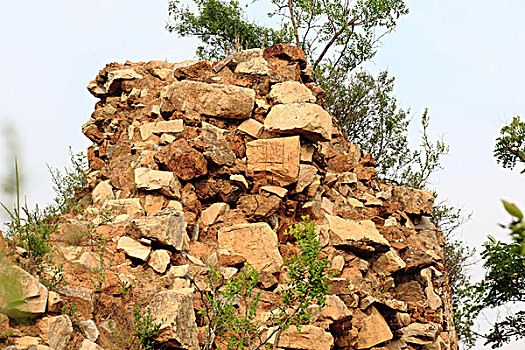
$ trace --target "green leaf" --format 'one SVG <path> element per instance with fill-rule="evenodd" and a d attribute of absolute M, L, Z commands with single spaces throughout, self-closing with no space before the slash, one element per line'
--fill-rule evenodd
<path fill-rule="evenodd" d="M 502 200 L 501 200 L 507 212 L 514 217 L 516 217 L 519 221 L 523 220 L 523 214 L 521 211 L 515 204 L 507 202 L 508 201 Z"/>

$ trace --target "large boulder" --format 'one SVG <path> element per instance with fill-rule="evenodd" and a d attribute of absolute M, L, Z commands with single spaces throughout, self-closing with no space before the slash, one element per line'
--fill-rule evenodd
<path fill-rule="evenodd" d="M 276 103 L 286 104 L 297 103 L 311 103 L 317 101 L 310 89 L 309 90 L 306 86 L 299 82 L 293 81 L 285 81 L 287 82 L 280 83 L 273 85 L 269 95 L 272 100 Z"/>
<path fill-rule="evenodd" d="M 363 220 L 357 221 L 344 219 L 340 217 L 326 214 L 328 222 L 331 243 L 335 246 L 340 247 L 347 247 L 347 248 L 365 252 L 373 252 L 377 250 L 385 250 L 389 248 L 389 243 L 380 233 L 377 229 L 374 222 L 370 220 Z"/>
<path fill-rule="evenodd" d="M 261 172 L 266 174 L 270 181 L 282 186 L 288 185 L 297 181 L 299 172 L 300 152 L 300 140 L 299 136 L 292 136 L 283 138 L 255 140 L 246 143 L 246 153 L 248 170 L 255 172 Z"/>
<path fill-rule="evenodd" d="M 148 259 L 151 249 L 151 247 L 142 244 L 127 236 L 122 236 L 118 241 L 117 249 L 124 251 L 126 255 L 144 261 Z"/>
<path fill-rule="evenodd" d="M 0 281 L 2 285 L 0 287 L 0 310 L 10 316 L 15 317 L 36 317 L 46 312 L 48 296 L 48 289 L 34 277 L 26 271 L 19 267 L 14 265 L 5 265 L 0 267 Z"/>
<path fill-rule="evenodd" d="M 334 339 L 332 335 L 319 327 L 311 325 L 304 325 L 299 329 L 295 326 L 291 326 L 282 333 L 279 339 L 278 345 L 278 349 L 301 350 L 309 350 L 313 349 L 318 350 L 331 350 L 334 344 Z M 269 339 L 269 344 L 273 345 L 276 339 L 275 336 Z M 273 332 L 272 327 L 267 332 Z"/>
<path fill-rule="evenodd" d="M 392 186 L 391 193 L 391 203 L 397 205 L 404 211 L 409 214 L 424 215 L 432 215 L 432 211 L 434 200 L 434 196 L 431 192 L 410 188 L 406 188 L 399 186 Z"/>
<path fill-rule="evenodd" d="M 143 141 L 147 140 L 151 135 L 156 134 L 160 134 L 167 133 L 171 134 L 178 133 L 182 132 L 184 130 L 183 119 L 174 119 L 176 120 L 163 121 L 165 120 L 144 124 L 139 128 L 140 134 Z"/>
<path fill-rule="evenodd" d="M 179 251 L 183 250 L 188 241 L 188 237 L 186 231 L 186 223 L 183 211 L 175 208 L 167 208 L 152 216 L 135 219 L 131 224 L 130 230 L 139 236 L 154 240 L 173 247 Z"/>
<path fill-rule="evenodd" d="M 186 181 L 207 174 L 207 162 L 204 156 L 198 151 L 191 147 L 185 140 L 181 139 L 169 144 L 156 153 L 154 157 L 155 161 L 167 170 L 171 171 L 181 179 Z"/>
<path fill-rule="evenodd" d="M 299 134 L 312 141 L 330 141 L 332 132 L 332 117 L 320 105 L 309 103 L 294 103 L 290 104 L 281 104 L 273 106 L 264 122 L 265 128 L 271 131 L 286 134 Z"/>
<path fill-rule="evenodd" d="M 178 349 L 195 350 L 199 349 L 198 339 L 196 330 L 197 328 L 193 306 L 193 297 L 194 291 L 190 288 L 177 289 L 159 292 L 154 296 L 149 304 L 150 311 L 155 320 L 154 323 L 160 325 L 160 334 L 155 340 L 166 346 Z"/>
<path fill-rule="evenodd" d="M 376 308 L 372 306 L 370 315 L 362 319 L 359 326 L 358 340 L 355 349 L 367 349 L 379 344 L 383 343 L 393 338 L 393 335 L 388 325 L 383 317 Z"/>
<path fill-rule="evenodd" d="M 199 138 L 204 143 L 205 147 L 204 156 L 216 164 L 221 166 L 224 165 L 231 166 L 235 164 L 236 157 L 227 141 L 224 137 L 225 130 L 216 127 L 206 122 L 202 122 L 202 132 Z"/>
<path fill-rule="evenodd" d="M 72 323 L 70 319 L 67 315 L 59 315 L 61 316 L 49 317 L 49 333 L 48 337 L 49 341 L 49 345 L 52 349 L 59 350 L 64 350 L 68 348 L 69 341 L 73 333 L 73 328 Z"/>
<path fill-rule="evenodd" d="M 169 114 L 175 111 L 190 112 L 196 112 L 202 115 L 213 117 L 240 119 L 246 119 L 250 117 L 255 103 L 255 91 L 251 89 L 232 85 L 210 84 L 200 82 L 184 80 L 185 81 L 176 82 L 168 87 L 166 93 L 162 98 L 161 107 L 161 113 L 165 114 Z"/>
<path fill-rule="evenodd" d="M 283 264 L 283 260 L 279 252 L 277 235 L 270 227 L 267 223 L 254 223 L 252 224 L 241 224 L 228 227 L 219 231 L 218 236 L 219 247 L 241 255 L 245 258 L 250 265 L 260 271 L 266 271 L 271 273 L 278 272 Z"/>
<path fill-rule="evenodd" d="M 441 328 L 439 324 L 428 322 L 430 323 L 413 323 L 405 327 L 400 329 L 396 332 L 400 335 L 402 340 L 408 343 L 422 345 L 434 343 L 441 331 Z"/>
<path fill-rule="evenodd" d="M 160 171 L 147 168 L 137 168 L 135 171 L 135 183 L 138 189 L 148 190 L 146 191 L 158 190 L 166 196 L 171 198 L 180 199 L 181 193 L 181 184 L 172 172 L 168 171 Z"/>

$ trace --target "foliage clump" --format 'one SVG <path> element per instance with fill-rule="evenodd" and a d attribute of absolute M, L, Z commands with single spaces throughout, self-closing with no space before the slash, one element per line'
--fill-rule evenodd
<path fill-rule="evenodd" d="M 322 248 L 315 232 L 315 223 L 306 216 L 303 221 L 290 227 L 285 234 L 295 237 L 300 253 L 285 260 L 287 276 L 287 282 L 280 293 L 281 297 L 275 308 L 268 317 L 268 321 L 264 323 L 256 319 L 256 314 L 261 293 L 257 286 L 260 281 L 260 275 L 258 271 L 246 263 L 243 269 L 229 280 L 225 280 L 219 269 L 212 265 L 203 289 L 195 280 L 191 281 L 201 296 L 204 308 L 200 312 L 202 316 L 206 332 L 203 349 L 213 349 L 217 342 L 223 345 L 228 349 L 247 349 L 251 350 L 269 348 L 273 338 L 273 349 L 277 348 L 281 333 L 293 325 L 300 326 L 309 323 L 311 314 L 311 308 L 315 306 L 321 308 L 325 305 L 329 289 L 330 265 L 326 257 L 321 257 Z M 260 332 L 265 326 L 269 326 L 266 332 Z"/>
<path fill-rule="evenodd" d="M 0 203 L 10 218 L 5 224 L 6 230 L 6 240 L 23 248 L 27 253 L 27 261 L 23 267 L 42 278 L 43 283 L 49 287 L 54 288 L 63 283 L 61 266 L 54 266 L 51 256 L 52 245 L 49 239 L 58 229 L 58 217 L 62 214 L 77 210 L 80 196 L 87 190 L 87 161 L 82 153 L 74 154 L 70 151 L 72 166 L 65 168 L 63 172 L 48 167 L 52 176 L 56 196 L 53 203 L 41 209 L 38 205 L 33 209 L 29 208 L 27 204 L 21 205 L 19 170 L 17 162 L 15 162 L 15 171 L 16 201 L 11 210 L 5 204 Z M 49 273 L 44 273 L 45 265 L 49 266 Z"/>

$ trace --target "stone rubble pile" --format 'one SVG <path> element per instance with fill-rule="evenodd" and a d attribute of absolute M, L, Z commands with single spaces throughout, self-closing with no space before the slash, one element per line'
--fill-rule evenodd
<path fill-rule="evenodd" d="M 282 232 L 306 214 L 316 221 L 323 252 L 335 272 L 327 304 L 300 333 L 294 326 L 281 335 L 279 349 L 366 349 L 387 350 L 415 349 L 434 350 L 457 349 L 449 287 L 443 263 L 443 235 L 430 221 L 434 197 L 430 193 L 387 183 L 376 178 L 375 161 L 346 140 L 339 124 L 323 107 L 324 93 L 314 82 L 302 50 L 292 46 L 278 45 L 238 52 L 219 62 L 187 61 L 176 64 L 163 62 L 108 64 L 87 87 L 99 100 L 89 121 L 81 129 L 94 144 L 88 149 L 91 191 L 88 205 L 81 215 L 62 217 L 56 246 L 67 273 L 68 285 L 54 294 L 28 276 L 24 281 L 26 302 L 15 310 L 33 315 L 42 329 L 40 337 L 30 336 L 37 349 L 118 349 L 114 322 L 120 319 L 124 327 L 132 306 L 118 292 L 126 285 L 133 285 L 133 298 L 144 298 L 161 327 L 157 340 L 170 349 L 199 349 L 203 323 L 197 311 L 202 307 L 188 278 L 204 281 L 210 262 L 219 267 L 225 276 L 234 276 L 246 261 L 261 272 L 261 306 L 256 315 L 260 321 L 272 310 L 284 278 L 283 261 L 297 249 Z M 99 251 L 86 239 L 74 245 L 70 237 L 90 230 L 107 240 L 102 252 L 106 271 L 103 290 L 95 292 L 90 280 L 100 266 Z M 80 305 L 81 335 L 71 329 L 71 318 L 56 311 L 65 301 Z M 30 349 L 18 336 L 18 349 Z"/>

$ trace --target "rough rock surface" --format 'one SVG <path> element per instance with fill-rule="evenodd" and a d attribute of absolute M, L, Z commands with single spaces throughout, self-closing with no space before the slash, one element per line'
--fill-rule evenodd
<path fill-rule="evenodd" d="M 255 289 L 261 296 L 256 318 L 263 323 L 287 284 L 287 270 L 282 261 L 298 251 L 296 243 L 283 232 L 305 214 L 315 219 L 323 256 L 331 262 L 330 292 L 325 309 L 312 308 L 312 322 L 298 330 L 292 327 L 281 335 L 277 348 L 281 350 L 331 349 L 358 350 L 456 350 L 457 346 L 447 273 L 443 261 L 443 235 L 430 219 L 434 199 L 430 193 L 389 184 L 376 177 L 374 160 L 347 141 L 339 125 L 323 107 L 324 92 L 312 81 L 312 74 L 301 48 L 280 44 L 271 47 L 237 52 L 219 62 L 199 61 L 108 64 L 87 87 L 99 100 L 82 131 L 93 143 L 87 153 L 91 172 L 81 211 L 59 217 L 58 231 L 52 234 L 54 261 L 63 265 L 65 285 L 47 290 L 35 275 L 23 270 L 0 265 L 0 278 L 8 271 L 17 271 L 21 284 L 18 296 L 0 294 L 0 308 L 7 316 L 0 315 L 0 333 L 13 332 L 9 340 L 0 337 L 0 348 L 18 345 L 25 347 L 94 350 L 127 348 L 122 339 L 132 337 L 137 315 L 146 317 L 149 310 L 160 327 L 159 348 L 189 350 L 202 347 L 204 327 L 201 296 L 189 286 L 205 286 L 209 264 L 215 265 L 227 280 L 242 272 L 245 261 L 260 271 L 261 282 Z M 0 237 L 0 249 L 7 249 L 14 261 L 25 261 L 23 250 L 5 245 Z M 21 315 L 32 318 L 31 325 L 16 326 L 10 318 Z M 40 277 L 50 277 L 54 269 L 46 264 Z M 260 329 L 263 333 L 271 331 L 269 323 Z"/>

